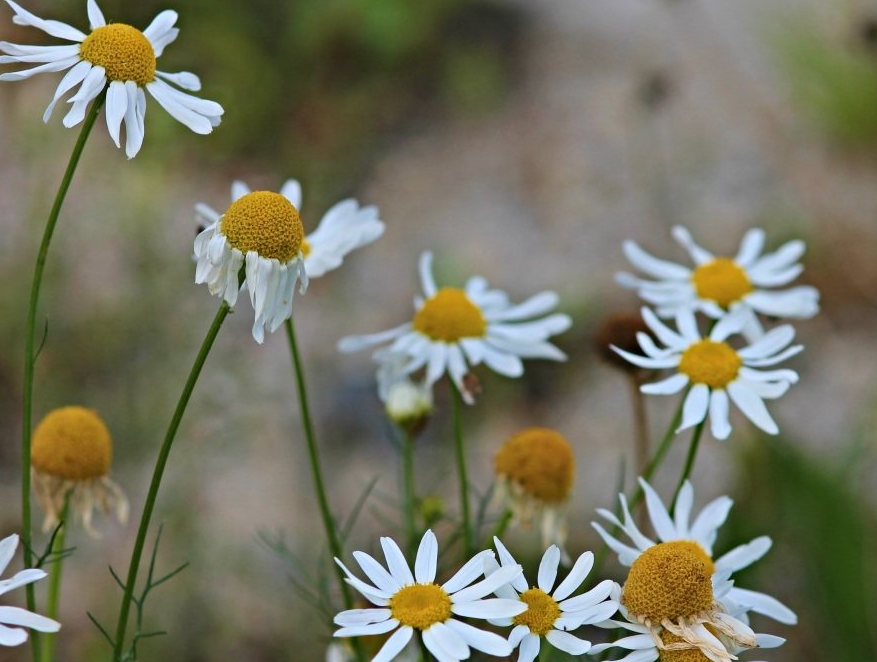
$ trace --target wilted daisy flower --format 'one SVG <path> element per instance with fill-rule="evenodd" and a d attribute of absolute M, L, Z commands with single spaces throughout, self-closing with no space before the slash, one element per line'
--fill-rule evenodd
<path fill-rule="evenodd" d="M 631 652 L 613 662 L 720 662 L 724 660 L 736 660 L 740 653 L 750 649 L 754 646 L 741 646 L 724 638 L 711 642 L 711 648 L 705 651 L 691 645 L 683 638 L 674 634 L 670 630 L 658 628 L 657 632 L 651 627 L 641 624 L 637 618 L 631 615 L 624 605 L 620 603 L 619 612 L 624 620 L 611 619 L 595 624 L 599 627 L 616 630 L 621 629 L 634 633 L 612 642 L 593 646 L 590 651 L 592 655 L 598 655 L 611 648 L 620 648 Z M 754 635 L 755 648 L 773 648 L 782 645 L 786 640 L 776 636 L 758 633 Z M 622 589 L 618 584 L 613 584 L 610 600 L 622 601 Z M 725 581 L 720 590 L 726 590 L 732 584 Z"/>
<path fill-rule="evenodd" d="M 43 530 L 48 531 L 58 524 L 65 502 L 69 502 L 69 512 L 83 523 L 85 529 L 93 536 L 97 535 L 92 526 L 93 511 L 98 508 L 105 514 L 113 512 L 120 523 L 126 523 L 129 508 L 127 499 L 119 486 L 108 477 L 112 458 L 112 440 L 108 429 L 95 411 L 77 406 L 68 406 L 51 411 L 39 424 L 34 431 L 31 448 L 31 464 L 34 490 L 37 500 L 45 514 Z"/>
<path fill-rule="evenodd" d="M 124 120 L 126 130 L 126 155 L 133 159 L 143 143 L 147 90 L 170 115 L 196 133 L 207 134 L 219 124 L 223 109 L 219 104 L 184 93 L 168 83 L 190 91 L 200 91 L 200 80 L 194 73 L 186 72 L 172 74 L 158 71 L 156 61 L 166 46 L 176 39 L 180 30 L 174 26 L 179 15 L 171 10 L 162 11 L 143 32 L 125 23 L 107 23 L 95 0 L 88 0 L 87 7 L 90 29 L 89 35 L 60 21 L 40 19 L 11 0 L 5 0 L 15 13 L 12 21 L 19 25 L 36 27 L 50 35 L 74 43 L 54 46 L 30 46 L 0 42 L 0 62 L 43 63 L 32 68 L 0 75 L 0 80 L 14 81 L 28 78 L 39 73 L 69 70 L 59 84 L 42 118 L 47 123 L 57 102 L 79 85 L 78 90 L 68 101 L 72 106 L 63 120 L 64 127 L 73 127 L 84 119 L 88 104 L 106 90 L 106 117 L 109 133 L 116 145 L 120 147 L 120 129 Z"/>
<path fill-rule="evenodd" d="M 48 618 L 17 607 L 9 606 L 0 606 L 0 646 L 17 646 L 28 640 L 28 633 L 24 628 L 34 629 L 40 632 L 53 633 L 58 632 L 61 626 L 58 622 Z M 9 579 L 0 581 L 0 595 L 22 586 L 30 584 L 47 576 L 43 569 L 29 568 L 19 572 Z M 0 576 L 4 572 L 15 553 L 18 545 L 19 539 L 18 535 L 13 534 L 0 541 Z"/>
<path fill-rule="evenodd" d="M 789 318 L 810 318 L 819 311 L 819 292 L 813 287 L 801 286 L 779 291 L 768 289 L 786 285 L 795 279 L 804 269 L 798 262 L 805 249 L 804 243 L 798 239 L 788 242 L 772 253 L 761 255 L 765 238 L 764 230 L 755 228 L 746 232 L 736 257 L 718 257 L 694 243 L 688 230 L 676 225 L 672 231 L 673 236 L 689 253 L 695 265 L 694 269 L 653 257 L 632 241 L 624 241 L 624 253 L 633 265 L 656 280 L 644 280 L 627 273 L 618 273 L 617 280 L 622 286 L 635 289 L 642 298 L 655 306 L 661 317 L 673 316 L 680 308 L 694 308 L 716 319 L 735 307 L 741 307 L 750 313 L 747 322 L 759 325 L 752 311 L 774 317 Z"/>
<path fill-rule="evenodd" d="M 508 642 L 515 648 L 520 647 L 518 662 L 531 662 L 538 656 L 543 638 L 554 647 L 573 656 L 585 655 L 591 648 L 591 643 L 568 633 L 584 625 L 600 623 L 610 618 L 618 610 L 618 603 L 607 599 L 615 583 L 607 580 L 586 592 L 570 598 L 587 577 L 594 564 L 593 552 L 586 552 L 579 556 L 566 578 L 554 588 L 561 554 L 557 545 L 552 545 L 545 552 L 540 563 L 536 585 L 531 587 L 522 574 L 495 592 L 499 597 L 519 600 L 527 605 L 527 610 L 512 618 L 491 620 L 497 626 L 513 626 Z M 515 560 L 498 538 L 494 537 L 494 542 L 500 558 L 501 566 L 491 557 L 485 558 L 485 573 L 488 577 L 502 567 L 518 566 Z"/>
<path fill-rule="evenodd" d="M 417 551 L 413 574 L 397 544 L 390 538 L 380 538 L 388 569 L 366 553 L 354 551 L 354 556 L 373 586 L 361 581 L 337 558 L 336 561 L 347 575 L 347 581 L 377 608 L 347 610 L 338 614 L 333 621 L 342 627 L 334 633 L 336 637 L 366 636 L 393 632 L 373 661 L 386 662 L 397 658 L 418 630 L 426 647 L 439 661 L 457 662 L 471 657 L 470 647 L 495 656 L 508 656 L 513 648 L 501 636 L 478 629 L 453 617 L 457 616 L 478 619 L 511 618 L 525 610 L 527 606 L 516 599 L 484 598 L 522 573 L 521 566 L 509 566 L 474 584 L 483 574 L 485 558 L 493 556 L 493 552 L 487 550 L 475 555 L 449 580 L 440 586 L 436 582 L 438 544 L 432 531 L 426 531 Z"/>
<path fill-rule="evenodd" d="M 699 331 L 692 309 L 680 309 L 676 314 L 677 333 L 665 325 L 648 309 L 642 308 L 643 319 L 665 347 L 661 348 L 645 334 L 639 336 L 640 345 L 647 356 L 640 356 L 614 347 L 616 352 L 635 365 L 650 369 L 675 368 L 677 372 L 668 378 L 640 387 L 643 393 L 667 395 L 677 393 L 690 385 L 684 404 L 680 431 L 701 423 L 709 415 L 712 434 L 717 439 L 726 439 L 732 430 L 729 421 L 729 399 L 760 429 L 770 434 L 777 434 L 779 429 L 764 405 L 764 400 L 780 398 L 798 379 L 798 373 L 789 369 L 759 370 L 764 367 L 773 366 L 803 350 L 801 345 L 789 346 L 796 334 L 792 326 L 784 325 L 773 329 L 742 349 L 735 349 L 726 341 L 729 336 L 742 331 L 747 319 L 745 311 L 737 310 L 723 317 L 705 338 Z"/>
<path fill-rule="evenodd" d="M 570 327 L 571 319 L 566 314 L 554 314 L 538 320 L 532 318 L 546 313 L 557 306 L 558 298 L 554 292 L 542 292 L 517 305 L 512 305 L 503 291 L 490 289 L 486 280 L 478 276 L 471 277 L 464 288 L 444 287 L 438 288 L 432 274 L 432 253 L 426 251 L 421 255 L 419 267 L 424 297 L 415 298 L 416 311 L 412 321 L 384 332 L 343 338 L 338 345 L 342 352 L 352 352 L 391 341 L 389 353 L 406 355 L 410 361 L 401 370 L 402 374 L 410 374 L 425 367 L 427 385 L 431 387 L 446 371 L 469 404 L 474 400 L 463 382 L 469 368 L 483 362 L 496 372 L 509 377 L 520 377 L 523 373 L 522 358 L 542 358 L 563 361 L 566 355 L 546 340 Z"/>
<path fill-rule="evenodd" d="M 772 540 L 765 536 L 738 547 L 714 560 L 713 545 L 733 503 L 728 497 L 721 497 L 708 504 L 691 523 L 693 488 L 687 480 L 682 487 L 672 518 L 654 490 L 645 480 L 640 479 L 650 519 L 660 542 L 656 543 L 640 532 L 629 512 L 624 494 L 620 494 L 623 522 L 607 509 L 597 510 L 600 515 L 625 532 L 634 546 L 624 543 L 608 533 L 598 522 L 592 524 L 609 547 L 618 554 L 619 562 L 631 568 L 621 596 L 625 618 L 644 627 L 643 633 L 651 637 L 653 646 L 675 644 L 681 649 L 696 647 L 710 660 L 729 660 L 736 649 L 765 645 L 772 639 L 766 635 L 758 639 L 748 626 L 747 612 L 751 611 L 765 615 L 786 624 L 796 624 L 796 615 L 776 599 L 765 594 L 736 587 L 730 579 L 733 574 L 763 557 L 770 548 Z"/>
<path fill-rule="evenodd" d="M 661 544 L 679 541 L 696 543 L 713 562 L 713 546 L 719 529 L 725 521 L 733 501 L 726 496 L 717 498 L 705 506 L 694 520 L 690 521 L 694 492 L 690 482 L 686 481 L 680 491 L 672 517 L 653 488 L 641 477 L 640 484 L 646 496 L 646 505 L 652 526 Z M 610 534 L 598 523 L 592 524 L 609 547 L 618 554 L 620 563 L 628 567 L 644 552 L 657 544 L 641 533 L 629 514 L 625 497 L 621 493 L 620 500 L 625 521 L 621 522 L 609 510 L 601 509 L 597 512 L 623 531 L 632 542 L 633 546 L 626 545 Z M 789 625 L 797 623 L 797 618 L 794 612 L 774 598 L 765 594 L 733 586 L 722 603 L 733 613 L 753 611 Z M 763 536 L 736 548 L 714 561 L 714 576 L 727 579 L 735 572 L 747 567 L 764 556 L 772 546 L 770 537 Z"/>
<path fill-rule="evenodd" d="M 494 464 L 497 499 L 511 511 L 516 522 L 525 527 L 530 526 L 535 518 L 539 520 L 543 545 L 557 544 L 562 550 L 567 536 L 566 511 L 572 489 L 575 472 L 575 461 L 572 448 L 566 439 L 558 432 L 550 428 L 533 427 L 522 430 L 508 439 L 495 455 Z"/>

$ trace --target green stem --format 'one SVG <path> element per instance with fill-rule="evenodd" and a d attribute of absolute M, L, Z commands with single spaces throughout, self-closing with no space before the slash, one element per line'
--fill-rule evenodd
<path fill-rule="evenodd" d="M 492 534 L 491 539 L 488 544 L 492 545 L 493 541 L 493 537 L 501 538 L 513 518 L 513 511 L 506 509 L 497 523 Z"/>
<path fill-rule="evenodd" d="M 59 557 L 54 561 L 54 567 L 49 581 L 48 600 L 46 611 L 46 617 L 57 620 L 59 605 L 63 558 Z M 53 542 L 51 550 L 51 557 L 57 556 L 64 550 L 69 511 L 70 491 L 66 495 L 60 517 L 61 524 Z M 42 641 L 45 662 L 51 662 L 54 658 L 54 651 L 57 634 L 51 634 Z"/>
<path fill-rule="evenodd" d="M 415 517 L 415 509 L 416 501 L 414 467 L 414 439 L 408 431 L 402 429 L 402 456 L 403 462 L 402 471 L 403 493 L 403 516 L 408 556 L 413 559 L 417 548 L 417 535 Z"/>
<path fill-rule="evenodd" d="M 699 446 L 701 435 L 705 424 L 706 418 L 695 427 L 692 435 L 688 453 L 686 459 L 685 464 L 676 489 L 670 510 L 673 513 L 680 492 L 684 484 L 689 477 L 693 468 L 696 458 Z"/>
<path fill-rule="evenodd" d="M 199 350 L 175 409 L 157 459 L 141 517 L 136 540 L 132 553 L 116 630 L 113 659 L 117 662 L 121 662 L 129 613 L 143 549 L 163 474 L 175 437 L 198 378 L 221 327 L 230 310 L 228 303 L 223 301 L 216 314 Z"/>
<path fill-rule="evenodd" d="M 292 318 L 290 317 L 285 323 L 295 373 L 301 418 L 308 452 L 312 476 L 326 536 L 333 557 L 342 559 L 343 549 L 338 533 L 338 528 L 332 515 L 326 492 L 308 399 L 303 368 Z M 336 563 L 332 563 L 343 598 L 346 609 L 353 609 L 354 602 L 342 570 Z M 358 638 L 354 638 L 352 643 L 358 660 L 363 661 L 365 657 Z"/>
<path fill-rule="evenodd" d="M 26 569 L 33 566 L 31 507 L 30 499 L 31 483 L 31 439 L 35 352 L 35 336 L 36 316 L 42 281 L 49 249 L 57 221 L 86 142 L 105 99 L 103 92 L 93 103 L 84 121 L 66 168 L 47 219 L 33 273 L 26 325 L 24 359 L 25 369 L 22 402 L 22 433 L 21 488 L 22 521 L 21 536 L 24 552 L 24 562 Z M 38 632 L 33 631 L 31 637 L 31 643 L 34 662 L 38 662 L 41 658 Z M 30 611 L 35 611 L 35 597 L 33 583 L 26 586 L 27 606 Z"/>
<path fill-rule="evenodd" d="M 461 519 L 461 523 L 464 545 L 464 550 L 467 558 L 471 557 L 474 552 L 474 533 L 471 528 L 468 478 L 466 464 L 462 424 L 462 397 L 456 385 L 450 380 L 452 392 L 453 414 L 453 422 L 456 458 L 459 480 Z"/>

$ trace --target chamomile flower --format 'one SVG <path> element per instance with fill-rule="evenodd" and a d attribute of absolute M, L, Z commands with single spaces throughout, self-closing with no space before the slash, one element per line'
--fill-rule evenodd
<path fill-rule="evenodd" d="M 0 80 L 12 81 L 23 80 L 40 73 L 66 71 L 43 117 L 44 123 L 48 121 L 57 103 L 74 88 L 79 88 L 68 100 L 72 107 L 62 121 L 65 127 L 73 127 L 83 120 L 89 104 L 106 90 L 106 119 L 109 133 L 116 145 L 120 147 L 120 130 L 123 120 L 126 128 L 126 155 L 132 159 L 138 152 L 144 140 L 146 103 L 145 89 L 173 117 L 196 133 L 208 134 L 217 126 L 224 111 L 218 103 L 193 96 L 179 90 L 198 91 L 201 86 L 199 78 L 191 72 L 167 73 L 157 70 L 157 61 L 166 46 L 175 40 L 179 32 L 175 25 L 178 15 L 172 10 L 162 11 L 143 32 L 125 23 L 107 23 L 95 0 L 88 0 L 86 7 L 91 31 L 87 34 L 63 22 L 38 18 L 11 0 L 5 0 L 15 13 L 13 23 L 35 27 L 54 37 L 73 43 L 67 45 L 31 46 L 0 42 L 0 63 L 42 63 L 32 68 L 0 75 Z"/>
<path fill-rule="evenodd" d="M 37 501 L 44 512 L 43 531 L 49 531 L 58 524 L 66 502 L 72 516 L 81 521 L 88 534 L 98 537 L 92 525 L 93 512 L 96 508 L 105 513 L 113 512 L 120 523 L 126 523 L 129 509 L 128 500 L 119 486 L 108 477 L 112 458 L 112 440 L 108 429 L 94 410 L 76 406 L 67 406 L 52 411 L 39 423 L 33 434 L 31 449 L 32 480 Z"/>
<path fill-rule="evenodd" d="M 641 533 L 630 514 L 624 494 L 619 495 L 623 516 L 621 521 L 609 510 L 599 509 L 599 514 L 626 534 L 632 545 L 620 541 L 595 522 L 594 527 L 609 547 L 618 554 L 619 562 L 631 568 L 620 599 L 625 619 L 639 626 L 639 632 L 651 637 L 651 647 L 663 650 L 661 659 L 696 660 L 695 648 L 708 659 L 718 661 L 731 660 L 737 649 L 766 646 L 779 639 L 765 635 L 755 635 L 748 626 L 748 611 L 759 613 L 786 624 L 797 623 L 795 613 L 774 598 L 765 594 L 736 587 L 731 580 L 732 575 L 763 557 L 771 547 L 771 539 L 763 536 L 714 559 L 713 545 L 733 503 L 728 497 L 721 497 L 707 504 L 692 522 L 691 515 L 694 494 L 691 483 L 686 481 L 681 489 L 672 517 L 653 488 L 645 480 L 640 479 L 651 523 L 658 536 L 657 543 Z M 673 644 L 669 651 L 689 651 L 690 658 L 667 656 L 663 648 Z"/>
<path fill-rule="evenodd" d="M 58 632 L 61 626 L 58 622 L 48 618 L 17 607 L 0 605 L 0 646 L 17 646 L 28 640 L 28 633 L 24 628 L 29 628 L 40 632 L 53 633 Z M 47 573 L 41 569 L 29 568 L 19 572 L 9 579 L 0 581 L 0 595 L 19 587 L 27 585 L 46 577 Z M 4 572 L 15 553 L 18 545 L 19 539 L 18 535 L 13 534 L 0 541 L 0 576 Z"/>
<path fill-rule="evenodd" d="M 567 533 L 566 514 L 575 475 L 575 460 L 571 445 L 558 431 L 549 428 L 533 427 L 522 430 L 511 437 L 500 447 L 494 458 L 494 471 L 496 478 L 496 499 L 511 511 L 515 523 L 525 528 L 530 526 L 534 519 L 539 521 L 543 546 L 555 544 L 563 551 Z M 564 550 L 564 562 L 569 561 Z"/>
<path fill-rule="evenodd" d="M 566 578 L 555 587 L 561 552 L 555 544 L 545 551 L 540 563 L 536 586 L 530 586 L 523 575 L 519 575 L 509 583 L 495 591 L 499 597 L 519 600 L 527 606 L 527 610 L 511 618 L 491 620 L 497 626 L 514 626 L 508 638 L 510 645 L 519 649 L 518 662 L 531 662 L 539 655 L 542 639 L 546 640 L 550 645 L 573 656 L 585 655 L 591 648 L 591 643 L 570 633 L 584 625 L 604 622 L 617 612 L 618 602 L 607 599 L 615 583 L 607 579 L 587 592 L 571 597 L 587 577 L 594 564 L 593 552 L 586 552 L 579 556 Z M 491 557 L 485 557 L 485 575 L 489 577 L 501 568 L 519 565 L 498 538 L 494 537 L 494 542 L 500 558 L 501 566 Z"/>
<path fill-rule="evenodd" d="M 619 613 L 624 620 L 610 619 L 594 625 L 598 627 L 616 630 L 626 630 L 632 633 L 613 642 L 593 646 L 590 651 L 592 655 L 598 655 L 611 648 L 618 648 L 631 652 L 613 662 L 719 662 L 725 660 L 736 660 L 740 654 L 753 648 L 773 648 L 782 645 L 786 640 L 776 636 L 758 633 L 754 634 L 754 646 L 742 646 L 731 641 L 721 635 L 710 642 L 710 649 L 705 651 L 697 646 L 693 646 L 684 639 L 667 629 L 651 627 L 640 623 L 638 618 L 632 616 L 623 604 L 619 604 Z M 614 584 L 609 597 L 615 601 L 622 601 L 622 589 L 618 584 Z M 724 582 L 721 587 L 721 591 L 727 590 L 731 582 Z"/>
<path fill-rule="evenodd" d="M 672 231 L 673 237 L 690 255 L 695 265 L 693 269 L 652 256 L 632 241 L 625 241 L 623 248 L 626 256 L 635 267 L 656 280 L 645 280 L 626 273 L 618 273 L 617 280 L 622 286 L 635 289 L 642 298 L 654 306 L 661 317 L 672 317 L 681 307 L 699 310 L 718 320 L 728 311 L 740 307 L 747 311 L 747 335 L 752 338 L 759 333 L 760 325 L 754 313 L 781 318 L 811 318 L 819 311 L 819 292 L 813 287 L 801 286 L 783 290 L 768 289 L 788 285 L 804 270 L 798 261 L 806 249 L 801 240 L 789 241 L 774 252 L 762 255 L 766 233 L 758 228 L 750 229 L 744 236 L 737 254 L 733 257 L 717 257 L 694 242 L 688 230 L 676 225 Z"/>
<path fill-rule="evenodd" d="M 419 631 L 426 647 L 435 658 L 444 662 L 456 662 L 470 658 L 470 647 L 493 656 L 508 656 L 513 648 L 500 636 L 474 627 L 454 617 L 482 619 L 512 618 L 527 609 L 526 605 L 517 600 L 486 597 L 522 574 L 521 566 L 508 566 L 473 584 L 484 573 L 484 559 L 494 556 L 490 549 L 477 554 L 444 584 L 436 584 L 438 544 L 432 531 L 427 531 L 421 540 L 412 572 L 397 544 L 390 538 L 380 538 L 387 565 L 387 569 L 365 552 L 354 552 L 354 557 L 373 585 L 360 581 L 339 559 L 335 560 L 347 575 L 347 581 L 376 607 L 350 610 L 339 613 L 334 620 L 341 628 L 334 633 L 337 638 L 392 633 L 372 662 L 388 662 L 397 658 L 412 639 L 415 630 Z"/>
<path fill-rule="evenodd" d="M 801 351 L 802 345 L 790 346 L 795 334 L 793 327 L 785 325 L 774 328 L 755 341 L 739 350 L 732 347 L 726 340 L 732 335 L 742 331 L 747 322 L 747 312 L 739 308 L 718 321 L 706 337 L 700 333 L 693 310 L 687 308 L 679 309 L 676 314 L 677 331 L 672 330 L 661 322 L 650 309 L 642 308 L 642 315 L 651 330 L 665 347 L 661 348 L 646 333 L 639 336 L 640 345 L 647 356 L 642 356 L 614 347 L 616 352 L 635 365 L 649 369 L 676 369 L 676 373 L 662 380 L 640 386 L 643 393 L 668 395 L 677 393 L 690 386 L 684 403 L 682 421 L 678 431 L 697 425 L 709 416 L 713 437 L 726 440 L 732 430 L 729 420 L 729 399 L 760 429 L 770 434 L 778 434 L 778 428 L 764 404 L 764 400 L 780 398 L 798 379 L 798 373 L 789 369 L 765 370 L 759 369 L 777 364 Z"/>
<path fill-rule="evenodd" d="M 572 323 L 568 315 L 556 313 L 535 321 L 531 318 L 547 313 L 557 306 L 558 298 L 554 292 L 542 292 L 517 305 L 512 305 L 504 292 L 489 288 L 487 281 L 478 275 L 470 278 L 464 288 L 438 287 L 432 275 L 432 253 L 424 252 L 420 257 L 419 268 L 424 297 L 415 298 L 415 315 L 411 321 L 384 332 L 343 338 L 338 345 L 342 352 L 352 352 L 391 341 L 389 353 L 406 355 L 410 361 L 401 369 L 402 374 L 409 374 L 426 367 L 426 383 L 430 387 L 447 372 L 467 402 L 471 404 L 474 399 L 463 383 L 469 367 L 484 363 L 498 373 L 510 377 L 520 377 L 523 373 L 522 358 L 541 358 L 562 361 L 567 358 L 558 348 L 548 342 L 549 337 L 567 330 Z"/>

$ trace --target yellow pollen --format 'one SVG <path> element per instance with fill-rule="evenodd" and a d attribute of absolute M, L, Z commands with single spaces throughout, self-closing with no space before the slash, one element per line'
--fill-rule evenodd
<path fill-rule="evenodd" d="M 427 300 L 417 312 L 413 320 L 413 328 L 433 340 L 452 343 L 466 337 L 482 337 L 486 330 L 487 324 L 480 310 L 469 298 L 462 289 L 446 287 L 440 289 L 434 296 Z"/>
<path fill-rule="evenodd" d="M 303 256 L 303 257 L 307 257 L 311 253 L 312 248 L 306 237 L 304 237 L 301 243 L 300 250 Z"/>
<path fill-rule="evenodd" d="M 112 457 L 112 443 L 109 431 L 104 423 L 93 410 L 74 405 L 53 410 L 42 420 L 33 433 L 31 449 L 31 460 L 33 468 L 37 471 L 70 480 L 79 481 L 101 477 L 108 474 Z"/>
<path fill-rule="evenodd" d="M 706 339 L 690 345 L 683 353 L 678 366 L 679 372 L 688 376 L 693 384 L 705 384 L 714 389 L 722 389 L 736 378 L 743 361 L 736 351 L 725 342 L 718 342 Z"/>
<path fill-rule="evenodd" d="M 80 45 L 80 55 L 82 59 L 105 69 L 106 77 L 111 81 L 133 81 L 140 87 L 155 80 L 156 64 L 155 52 L 150 42 L 142 32 L 132 26 L 121 23 L 114 23 L 94 29 Z"/>
<path fill-rule="evenodd" d="M 690 541 L 673 541 L 652 546 L 640 555 L 631 566 L 622 594 L 622 602 L 632 615 L 647 618 L 656 625 L 667 619 L 676 622 L 681 619 L 693 616 L 708 609 L 713 605 L 712 576 L 715 568 L 711 559 L 697 542 Z"/>
<path fill-rule="evenodd" d="M 497 476 L 504 476 L 516 483 L 528 494 L 541 501 L 551 503 L 558 503 L 566 500 L 570 494 L 574 476 L 575 462 L 571 446 L 565 438 L 556 431 L 548 428 L 533 427 L 525 429 L 509 438 L 495 455 L 495 472 Z"/>
<path fill-rule="evenodd" d="M 231 204 L 222 219 L 220 229 L 231 245 L 239 250 L 245 255 L 250 251 L 255 251 L 259 256 L 269 259 L 276 259 L 282 263 L 288 262 L 298 255 L 304 241 L 304 231 L 298 211 L 283 195 L 269 191 L 254 191 L 243 196 Z"/>
<path fill-rule="evenodd" d="M 451 600 L 448 594 L 437 584 L 416 584 L 405 586 L 393 595 L 389 601 L 389 607 L 393 618 L 399 621 L 402 625 L 424 630 L 437 623 L 447 621 L 451 616 Z"/>
<path fill-rule="evenodd" d="M 538 588 L 534 587 L 524 592 L 519 596 L 521 601 L 525 602 L 529 607 L 526 611 L 514 617 L 513 621 L 514 625 L 526 625 L 533 634 L 544 636 L 553 629 L 554 624 L 561 614 L 561 610 L 558 604 L 550 595 Z"/>
<path fill-rule="evenodd" d="M 675 650 L 663 650 L 659 649 L 659 662 L 711 662 L 698 648 L 692 646 L 691 648 Z M 683 638 L 677 636 L 666 630 L 663 630 L 660 635 L 661 639 L 665 645 L 684 643 L 688 645 Z"/>
<path fill-rule="evenodd" d="M 697 294 L 700 298 L 712 300 L 722 307 L 727 309 L 731 304 L 739 300 L 745 295 L 753 291 L 753 287 L 744 269 L 728 258 L 716 258 L 699 266 L 693 272 L 692 281 Z"/>

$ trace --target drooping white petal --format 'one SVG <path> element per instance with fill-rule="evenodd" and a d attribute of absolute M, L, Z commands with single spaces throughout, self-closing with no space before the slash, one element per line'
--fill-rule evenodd
<path fill-rule="evenodd" d="M 632 241 L 628 240 L 623 243 L 623 251 L 630 262 L 640 270 L 656 278 L 682 280 L 687 280 L 691 274 L 690 270 L 680 265 L 656 258 L 645 251 Z"/>
<path fill-rule="evenodd" d="M 24 80 L 41 73 L 61 71 L 72 67 L 80 61 L 79 56 L 75 55 L 59 60 L 52 61 L 32 68 L 19 71 L 0 74 L 0 81 L 17 81 Z"/>
<path fill-rule="evenodd" d="M 191 91 L 199 91 L 201 88 L 200 78 L 196 74 L 189 72 L 168 73 L 160 71 L 156 71 L 156 76 L 160 77 L 168 81 L 173 83 L 183 89 Z"/>
<path fill-rule="evenodd" d="M 682 421 L 676 431 L 679 432 L 694 426 L 702 422 L 706 416 L 710 400 L 710 388 L 705 384 L 695 384 L 690 389 L 684 401 Z"/>
<path fill-rule="evenodd" d="M 692 259 L 696 265 L 704 264 L 714 259 L 713 254 L 696 244 L 688 230 L 682 226 L 677 225 L 672 228 L 671 233 L 674 239 L 684 248 L 688 251 Z"/>
<path fill-rule="evenodd" d="M 208 117 L 191 109 L 182 103 L 183 93 L 176 90 L 160 79 L 156 78 L 146 85 L 146 89 L 169 114 L 197 134 L 205 135 L 212 132 L 213 126 Z"/>
<path fill-rule="evenodd" d="M 591 644 L 588 640 L 583 640 L 567 632 L 563 632 L 558 630 L 552 630 L 547 633 L 546 638 L 554 647 L 567 653 L 576 656 L 585 654 L 591 649 Z"/>
<path fill-rule="evenodd" d="M 106 120 L 110 136 L 117 147 L 120 147 L 120 133 L 121 123 L 127 111 L 128 101 L 128 96 L 123 82 L 117 81 L 112 81 L 108 88 L 106 98 Z"/>
<path fill-rule="evenodd" d="M 732 430 L 729 419 L 729 405 L 727 393 L 724 389 L 716 389 L 711 392 L 709 406 L 709 415 L 712 435 L 715 439 L 721 440 L 727 439 Z"/>
<path fill-rule="evenodd" d="M 730 397 L 735 404 L 752 423 L 768 434 L 778 434 L 779 429 L 769 413 L 762 399 L 753 391 L 741 384 L 739 380 L 728 384 L 727 390 Z"/>
<path fill-rule="evenodd" d="M 80 42 L 87 38 L 85 34 L 69 25 L 59 21 L 42 19 L 24 9 L 12 0 L 6 0 L 7 4 L 12 8 L 15 14 L 12 20 L 15 24 L 25 26 L 33 26 L 53 36 L 70 41 Z"/>
<path fill-rule="evenodd" d="M 403 626 L 392 635 L 384 644 L 378 653 L 372 660 L 372 662 L 389 662 L 395 658 L 407 645 L 413 636 L 413 628 L 407 626 Z"/>

